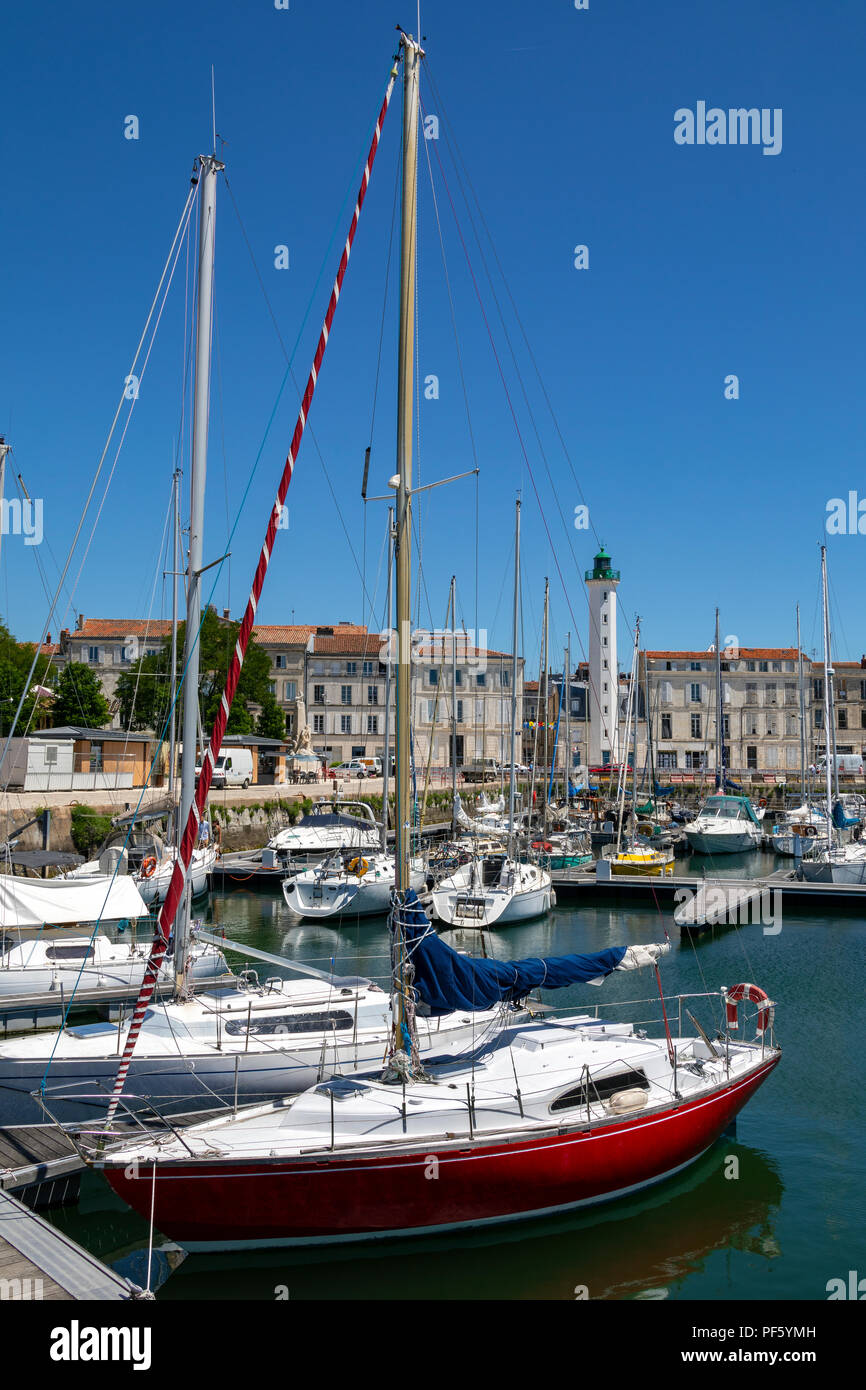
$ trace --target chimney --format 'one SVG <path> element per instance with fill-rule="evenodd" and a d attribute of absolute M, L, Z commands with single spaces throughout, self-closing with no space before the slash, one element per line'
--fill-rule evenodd
<path fill-rule="evenodd" d="M 50 632 L 46 632 L 45 644 L 50 646 L 52 640 Z"/>
<path fill-rule="evenodd" d="M 223 617 L 226 621 L 230 620 L 230 608 L 223 608 Z"/>
<path fill-rule="evenodd" d="M 82 630 L 85 622 L 85 617 L 83 613 L 79 613 L 77 620 L 77 630 Z"/>

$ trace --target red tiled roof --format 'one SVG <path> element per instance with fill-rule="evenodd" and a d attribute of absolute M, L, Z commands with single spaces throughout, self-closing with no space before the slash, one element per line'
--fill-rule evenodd
<path fill-rule="evenodd" d="M 772 649 L 766 648 L 754 648 L 738 647 L 737 652 L 737 657 L 732 659 L 754 659 L 797 660 L 797 648 Z M 692 660 L 705 659 L 715 659 L 715 649 L 709 648 L 704 650 L 672 650 L 650 651 L 645 652 L 646 659 L 688 659 Z"/>
<path fill-rule="evenodd" d="M 108 620 L 86 619 L 82 626 L 69 634 L 70 640 L 94 638 L 123 638 L 134 635 L 155 637 L 171 635 L 171 620 L 131 618 L 133 619 L 112 619 Z"/>
<path fill-rule="evenodd" d="M 259 646 L 270 645 L 305 645 L 311 636 L 316 633 L 319 627 L 331 627 L 335 636 L 350 635 L 364 635 L 367 631 L 366 626 L 353 624 L 298 624 L 294 625 L 254 625 L 253 633 Z"/>
<path fill-rule="evenodd" d="M 315 655 L 378 655 L 386 641 L 378 633 L 356 632 L 346 630 L 333 636 L 314 636 L 312 650 Z"/>

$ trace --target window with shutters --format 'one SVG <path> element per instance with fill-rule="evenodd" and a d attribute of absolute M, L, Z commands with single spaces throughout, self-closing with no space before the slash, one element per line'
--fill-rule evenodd
<path fill-rule="evenodd" d="M 797 688 L 796 683 L 790 682 L 785 682 L 785 704 L 788 706 L 796 706 L 797 702 Z"/>
<path fill-rule="evenodd" d="M 661 717 L 661 732 L 660 737 L 663 739 L 672 739 L 672 715 L 663 713 Z"/>
<path fill-rule="evenodd" d="M 368 704 L 375 705 L 379 702 L 379 687 L 374 685 L 369 685 L 367 688 Z"/>
<path fill-rule="evenodd" d="M 352 730 L 351 723 L 351 715 L 341 715 L 341 734 L 351 734 Z"/>
<path fill-rule="evenodd" d="M 758 765 L 757 760 L 757 746 L 751 745 L 747 745 L 746 753 L 747 755 L 747 769 L 752 770 L 756 770 Z"/>
<path fill-rule="evenodd" d="M 352 703 L 352 687 L 349 685 L 341 685 L 341 703 L 344 705 L 348 705 Z"/>
<path fill-rule="evenodd" d="M 313 704 L 325 704 L 325 686 L 322 684 L 316 684 L 313 688 Z"/>
<path fill-rule="evenodd" d="M 690 688 L 690 696 L 691 702 L 701 703 L 701 685 L 698 683 L 691 683 Z"/>
<path fill-rule="evenodd" d="M 757 683 L 753 682 L 746 682 L 745 687 L 745 702 L 747 706 L 756 706 L 758 702 L 757 691 Z"/>
<path fill-rule="evenodd" d="M 313 734 L 325 734 L 325 716 L 322 714 L 313 714 Z"/>
<path fill-rule="evenodd" d="M 370 734 L 377 735 L 379 731 L 379 724 L 378 715 L 367 715 L 367 733 Z"/>
<path fill-rule="evenodd" d="M 769 682 L 765 684 L 765 692 L 764 699 L 765 705 L 775 705 L 777 702 L 777 687 L 775 682 Z"/>
<path fill-rule="evenodd" d="M 701 714 L 691 714 L 691 738 L 698 739 L 702 737 L 701 721 Z"/>
<path fill-rule="evenodd" d="M 837 727 L 840 729 L 848 729 L 848 710 L 839 708 L 837 711 Z"/>

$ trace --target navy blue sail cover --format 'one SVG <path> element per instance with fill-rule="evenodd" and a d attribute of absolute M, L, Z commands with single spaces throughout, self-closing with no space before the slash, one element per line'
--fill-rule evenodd
<path fill-rule="evenodd" d="M 414 983 L 421 1001 L 428 1006 L 432 1015 L 436 1016 L 456 1010 L 483 1011 L 500 1003 L 520 1000 L 537 987 L 560 988 L 577 983 L 596 981 L 614 971 L 625 955 L 626 947 L 610 948 L 594 954 L 569 955 L 504 962 L 460 955 L 438 937 L 418 901 L 417 894 L 410 889 L 402 915 L 406 946 L 415 971 Z"/>

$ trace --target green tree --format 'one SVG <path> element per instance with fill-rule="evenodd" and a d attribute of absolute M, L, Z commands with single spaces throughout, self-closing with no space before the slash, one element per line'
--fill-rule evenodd
<path fill-rule="evenodd" d="M 119 702 L 121 722 L 125 728 L 163 730 L 170 706 L 170 638 L 156 655 L 139 659 L 119 678 L 116 691 Z M 200 632 L 200 659 L 199 698 L 203 727 L 207 734 L 218 711 L 240 624 L 220 619 L 213 608 L 209 607 L 203 617 Z M 270 659 L 251 636 L 226 732 L 242 734 L 253 732 L 255 724 L 249 705 L 263 706 L 269 693 Z M 182 678 L 185 635 L 185 622 L 177 627 L 178 679 Z M 181 699 L 178 703 L 178 727 L 181 719 Z"/>
<path fill-rule="evenodd" d="M 89 728 L 100 728 L 110 721 L 109 706 L 104 694 L 100 680 L 85 663 L 70 662 L 59 674 L 56 685 L 56 694 L 52 710 L 52 722 L 54 726 L 77 725 Z"/>
<path fill-rule="evenodd" d="M 257 731 L 259 735 L 281 740 L 285 738 L 286 728 L 285 713 L 269 690 L 262 702 L 262 706 L 257 723 Z"/>
<path fill-rule="evenodd" d="M 171 697 L 170 664 L 170 645 L 166 644 L 165 648 L 154 654 L 141 657 L 117 679 L 116 694 L 119 704 L 119 714 L 122 727 L 131 730 L 154 730 L 161 733 L 168 716 Z"/>
<path fill-rule="evenodd" d="M 9 734 L 22 692 L 25 688 L 35 649 L 34 644 L 17 642 L 5 626 L 0 622 L 0 733 L 5 736 Z M 40 727 L 40 716 L 51 708 L 49 697 L 35 695 L 34 687 L 41 685 L 47 688 L 53 683 L 54 673 L 49 674 L 49 660 L 41 654 L 37 661 L 27 697 L 24 702 L 15 732 L 20 736 L 35 727 Z"/>

